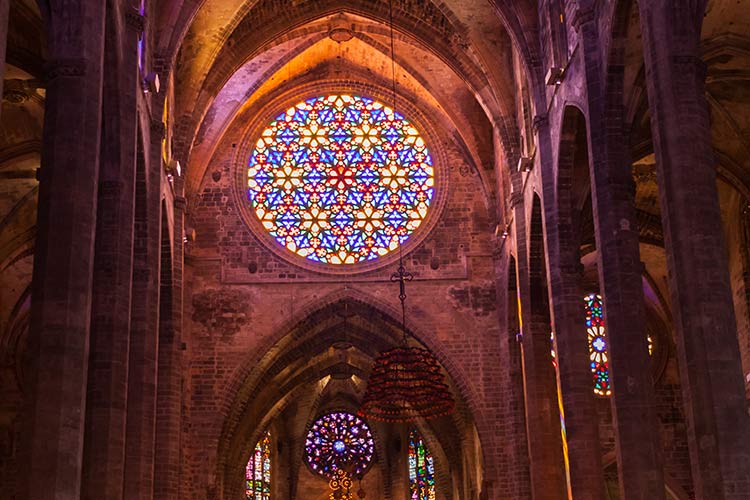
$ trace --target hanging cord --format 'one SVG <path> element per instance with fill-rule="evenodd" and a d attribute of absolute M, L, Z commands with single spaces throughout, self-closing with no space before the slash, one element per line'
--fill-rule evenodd
<path fill-rule="evenodd" d="M 404 346 L 406 346 L 408 340 L 408 336 L 406 326 L 406 314 L 405 303 L 407 295 L 406 294 L 406 287 L 405 285 L 407 281 L 412 281 L 415 276 L 411 273 L 405 271 L 402 258 L 400 255 L 398 271 L 392 274 L 390 280 L 394 282 L 398 281 L 400 288 L 399 298 L 401 303 L 402 315 L 402 329 L 403 337 L 402 341 Z"/>
<path fill-rule="evenodd" d="M 403 259 L 403 249 L 402 242 L 399 240 L 399 267 L 396 273 L 393 273 L 390 278 L 392 282 L 398 281 L 400 288 L 399 298 L 401 303 L 402 315 L 402 330 L 403 336 L 402 341 L 404 348 L 408 343 L 408 335 L 406 327 L 406 315 L 405 302 L 407 296 L 405 282 L 414 280 L 413 274 L 406 272 Z M 389 0 L 389 13 L 390 43 L 392 78 L 392 85 L 393 119 L 396 119 L 397 98 L 396 81 L 395 56 L 394 31 L 393 0 Z M 400 240 L 400 236 L 396 233 L 396 237 Z"/>
<path fill-rule="evenodd" d="M 393 107 L 394 119 L 397 105 L 396 79 L 395 62 L 394 35 L 393 1 L 394 0 L 389 0 L 389 13 L 390 35 L 391 66 L 392 72 L 392 93 Z"/>

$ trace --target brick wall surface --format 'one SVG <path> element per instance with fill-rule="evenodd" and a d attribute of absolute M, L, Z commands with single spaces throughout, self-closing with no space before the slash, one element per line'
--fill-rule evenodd
<path fill-rule="evenodd" d="M 745 11 L 707 0 L 482 2 L 478 0 L 396 0 L 391 21 L 388 2 L 180 0 L 146 3 L 143 17 L 131 2 L 48 2 L 39 10 L 19 0 L 0 0 L 0 74 L 4 74 L 0 147 L 0 499 L 241 499 L 244 462 L 263 429 L 273 430 L 275 498 L 323 495 L 328 487 L 305 468 L 302 448 L 311 419 L 328 410 L 357 411 L 375 355 L 401 342 L 399 288 L 388 279 L 399 263 L 395 253 L 350 272 L 319 267 L 285 251 L 262 230 L 244 198 L 244 167 L 258 131 L 278 110 L 306 96 L 344 90 L 390 102 L 395 75 L 400 109 L 417 125 L 433 155 L 439 179 L 431 214 L 405 246 L 404 265 L 416 278 L 407 285 L 407 329 L 440 360 L 458 404 L 453 415 L 415 423 L 434 455 L 438 500 L 660 499 L 666 483 L 680 500 L 747 500 L 750 496 L 748 397 L 750 364 L 750 265 L 746 136 L 750 122 L 736 76 L 747 64 Z M 362 483 L 368 498 L 399 500 L 407 494 L 404 454 L 409 427 L 373 422 L 377 463 Z M 593 397 L 579 295 L 590 290 L 602 292 L 610 341 L 612 398 Z M 655 316 L 664 326 L 651 362 L 642 341 Z M 334 43 L 330 28 L 337 22 L 352 32 L 352 42 Z M 157 94 L 142 79 L 158 70 L 163 89 Z M 557 366 L 551 363 L 549 332 L 555 331 Z M 550 68 L 561 68 L 560 82 L 544 82 Z M 565 462 L 558 404 L 565 410 Z M 394 36 L 394 66 L 390 67 L 390 27 Z M 146 57 L 135 60 L 141 33 Z M 521 155 L 531 172 L 515 171 Z"/>

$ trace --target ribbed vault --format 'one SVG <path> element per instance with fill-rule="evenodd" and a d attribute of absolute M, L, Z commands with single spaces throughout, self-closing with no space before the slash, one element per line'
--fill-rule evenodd
<path fill-rule="evenodd" d="M 289 82 L 311 74 L 333 73 L 350 75 L 352 80 L 390 82 L 390 14 L 388 1 L 342 2 L 338 0 L 280 2 L 276 0 L 221 2 L 209 0 L 185 7 L 181 12 L 163 10 L 160 15 L 169 16 L 175 31 L 170 35 L 162 31 L 160 53 L 164 56 L 176 50 L 174 115 L 181 124 L 174 137 L 175 156 L 189 167 L 188 191 L 197 187 L 218 141 L 243 109 Z M 397 0 L 393 2 L 393 25 L 395 42 L 396 76 L 399 93 L 425 101 L 438 111 L 434 119 L 444 121 L 452 131 L 450 136 L 469 163 L 490 171 L 496 162 L 491 129 L 500 137 L 501 157 L 511 165 L 518 155 L 511 40 L 519 41 L 520 26 L 527 26 L 533 10 L 516 1 L 514 8 L 502 3 L 496 5 L 498 16 L 488 15 L 485 2 L 409 2 Z M 352 39 L 339 44 L 327 36 L 336 28 L 347 29 Z M 495 182 L 487 178 L 487 189 L 492 192 Z M 513 36 L 504 28 L 511 24 Z M 529 53 L 525 47 L 519 54 Z"/>
<path fill-rule="evenodd" d="M 298 449 L 311 421 L 326 411 L 347 411 L 356 413 L 374 359 L 380 351 L 397 345 L 401 338 L 400 326 L 394 318 L 375 307 L 351 296 L 328 304 L 312 312 L 299 321 L 250 368 L 236 375 L 237 385 L 231 389 L 229 413 L 225 419 L 217 455 L 216 490 L 222 492 L 221 498 L 231 498 L 236 495 L 241 484 L 241 465 L 264 429 L 281 425 L 287 430 L 285 445 Z M 439 486 L 447 492 L 480 483 L 481 449 L 467 443 L 478 442 L 473 419 L 458 389 L 451 382 L 451 387 L 458 401 L 458 408 L 454 415 L 417 424 L 438 460 L 436 472 Z M 391 467 L 394 427 L 370 421 L 376 440 L 379 467 L 384 471 Z M 301 455 L 293 450 L 291 471 L 297 471 L 304 466 Z M 298 484 L 293 478 L 289 486 L 294 491 Z"/>

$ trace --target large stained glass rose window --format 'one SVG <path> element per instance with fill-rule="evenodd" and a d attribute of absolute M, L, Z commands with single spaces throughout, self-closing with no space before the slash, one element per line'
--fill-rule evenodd
<path fill-rule="evenodd" d="M 305 444 L 305 453 L 307 461 L 312 470 L 325 477 L 331 478 L 336 470 L 344 470 L 360 478 L 372 463 L 374 451 L 374 441 L 368 425 L 360 418 L 355 415 L 344 412 L 333 412 L 325 415 L 315 421 L 308 432 Z"/>
<path fill-rule="evenodd" d="M 306 100 L 279 114 L 261 134 L 249 159 L 247 184 L 249 201 L 255 214 L 265 229 L 280 245 L 312 261 L 337 265 L 358 263 L 378 258 L 398 248 L 424 221 L 434 195 L 434 174 L 431 156 L 423 139 L 412 123 L 389 107 L 372 99 L 350 95 L 327 95 Z"/>

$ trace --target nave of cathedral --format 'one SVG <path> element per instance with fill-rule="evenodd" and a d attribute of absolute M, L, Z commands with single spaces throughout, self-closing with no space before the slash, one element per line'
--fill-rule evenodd
<path fill-rule="evenodd" d="M 0 0 L 0 500 L 750 500 L 750 4 L 739 0 Z"/>

